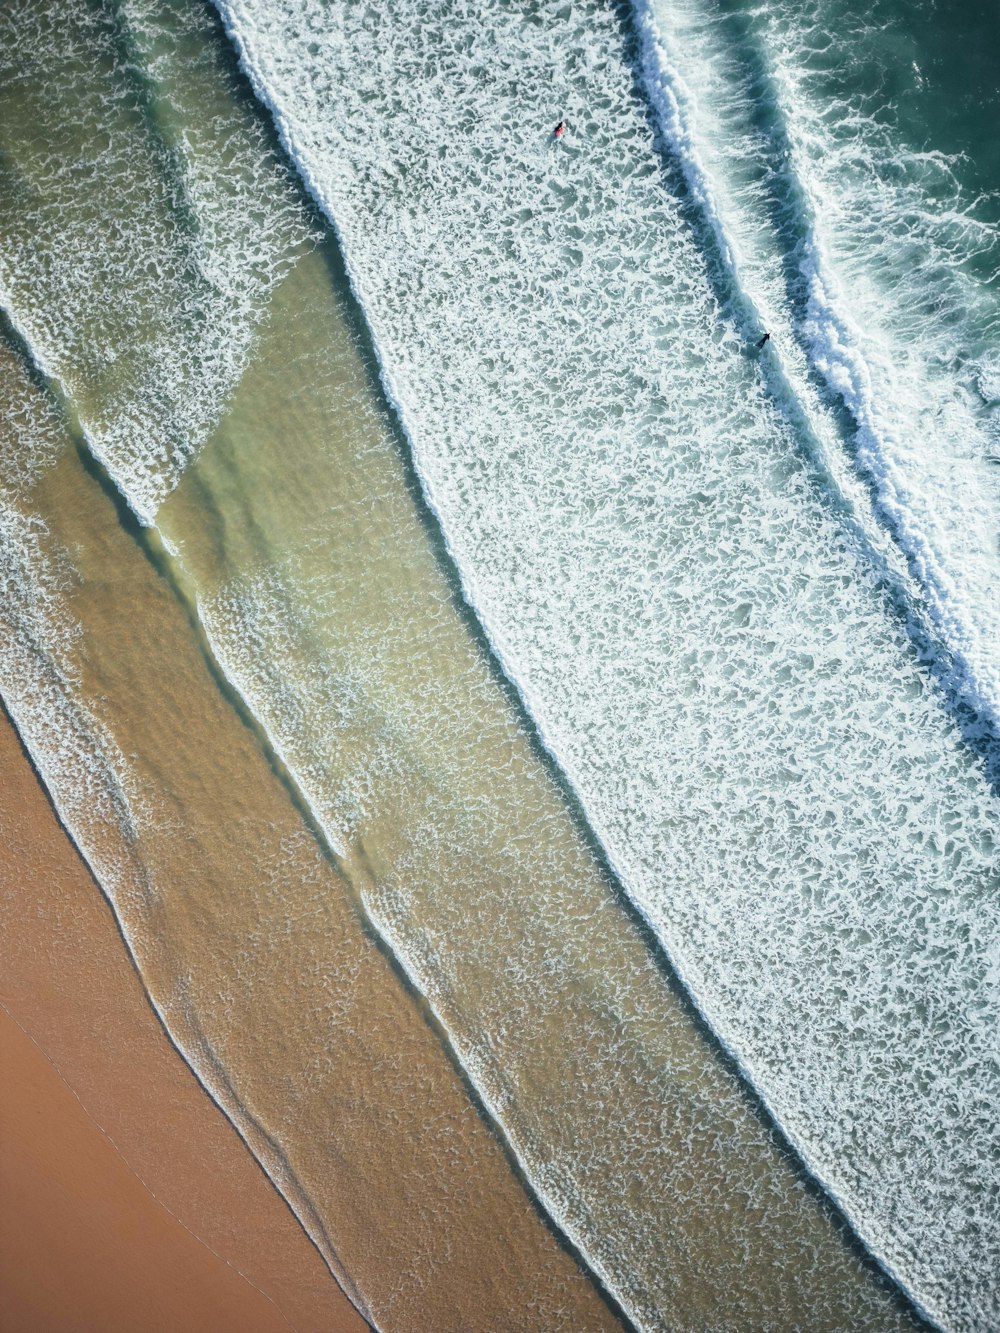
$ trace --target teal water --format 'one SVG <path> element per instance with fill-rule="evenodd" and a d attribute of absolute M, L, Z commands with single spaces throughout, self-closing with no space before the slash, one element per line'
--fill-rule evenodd
<path fill-rule="evenodd" d="M 831 1195 L 873 1255 L 941 1327 L 991 1329 L 1000 1320 L 998 1143 L 1000 976 L 996 772 L 1000 682 L 1000 348 L 998 344 L 998 43 L 987 11 L 687 0 L 495 6 L 462 4 L 219 0 L 232 51 L 210 11 L 144 0 L 66 4 L 8 10 L 0 292 L 36 397 L 50 380 L 121 499 L 151 526 L 211 666 L 344 878 L 346 903 L 436 1024 L 434 1030 L 540 1206 L 638 1327 L 905 1327 L 912 1319 L 844 1236 L 806 1172 Z M 117 801 L 129 818 L 104 818 L 95 863 L 150 843 L 163 866 L 191 840 L 182 814 L 155 820 L 151 773 L 181 787 L 179 751 L 161 765 L 139 715 L 128 721 L 72 667 L 80 636 L 59 602 L 86 582 L 82 537 L 39 582 L 45 523 L 15 502 L 2 536 L 18 623 L 59 669 L 56 702 L 86 719 L 63 746 L 12 634 L 2 679 L 69 824 L 83 828 Z M 208 948 L 201 962 L 203 1013 L 267 1112 L 275 1143 L 309 1161 L 307 1201 L 385 1327 L 448 1304 L 444 1275 L 460 1208 L 395 1291 L 388 1259 L 339 1207 L 336 1134 L 316 1147 L 323 1024 L 351 1001 L 330 991 L 314 922 L 306 971 L 319 996 L 301 1038 L 242 1040 Z M 548 1250 L 544 1327 L 573 1327 L 563 1289 L 598 1323 L 613 1320 L 572 1266 Z M 295 1008 L 241 945 L 231 985 Z M 294 967 L 296 924 L 280 915 L 285 891 L 273 894 L 275 959 Z M 116 656 L 102 620 L 87 653 L 110 671 Z M 721 1055 L 673 982 L 674 970 L 730 1058 Z M 190 777 L 193 808 L 206 809 L 207 780 Z M 235 49 L 260 101 L 236 77 Z"/>
<path fill-rule="evenodd" d="M 946 154 L 909 142 L 872 77 L 894 37 L 884 26 L 859 64 L 854 48 L 864 35 L 818 7 L 636 4 L 634 28 L 600 5 L 537 5 L 496 16 L 488 31 L 463 3 L 399 6 L 380 20 L 364 7 L 230 0 L 219 7 L 303 177 L 335 226 L 426 493 L 489 640 L 622 880 L 716 1031 L 873 1250 L 941 1323 L 988 1328 L 996 1313 L 997 1182 L 989 1106 L 997 1102 L 997 805 L 991 777 L 1000 693 L 994 342 L 995 292 L 981 280 L 996 230 Z M 437 912 L 405 920 L 396 901 L 389 937 L 422 988 L 436 991 L 454 941 Z M 560 115 L 570 128 L 557 147 L 548 136 Z M 773 342 L 759 357 L 753 347 L 764 328 Z"/>
<path fill-rule="evenodd" d="M 994 130 L 1000 113 L 1000 34 L 994 9 L 988 4 L 948 5 L 932 0 L 876 0 L 861 11 L 857 6 L 838 4 L 799 7 L 802 14 L 814 12 L 827 44 L 814 55 L 818 91 L 834 105 L 856 101 L 915 150 L 944 153 L 954 160 L 954 169 L 970 199 L 978 199 L 983 219 L 1000 222 L 1000 144 Z M 752 8 L 745 5 L 730 5 L 733 14 Z"/>

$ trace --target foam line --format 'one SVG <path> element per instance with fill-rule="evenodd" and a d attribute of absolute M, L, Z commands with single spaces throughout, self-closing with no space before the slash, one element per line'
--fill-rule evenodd
<path fill-rule="evenodd" d="M 789 128 L 796 121 L 772 76 L 758 77 L 758 86 L 769 86 L 795 181 L 793 205 L 800 217 L 799 265 L 807 293 L 804 308 L 798 313 L 794 296 L 789 293 L 787 310 L 773 303 L 738 259 L 738 247 L 717 204 L 718 189 L 703 161 L 694 127 L 696 102 L 668 49 L 659 22 L 664 9 L 658 0 L 632 0 L 640 42 L 645 85 L 671 153 L 675 155 L 744 311 L 745 329 L 779 328 L 792 318 L 791 332 L 806 351 L 809 369 L 816 373 L 832 398 L 847 407 L 855 426 L 850 449 L 860 476 L 852 477 L 836 432 L 823 427 L 822 411 L 800 366 L 780 366 L 781 385 L 771 385 L 786 411 L 798 411 L 815 442 L 834 483 L 858 521 L 869 557 L 887 573 L 876 529 L 881 525 L 902 552 L 910 578 L 891 571 L 907 610 L 923 627 L 924 645 L 936 642 L 937 672 L 953 704 L 975 710 L 993 735 L 1000 734 L 1000 669 L 996 666 L 1000 627 L 992 592 L 997 567 L 990 517 L 984 517 L 981 498 L 967 486 L 958 504 L 939 489 L 926 494 L 909 456 L 913 446 L 899 438 L 898 404 L 884 411 L 879 402 L 879 380 L 866 358 L 864 338 L 826 256 L 817 220 L 821 213 L 810 177 L 808 155 Z M 771 356 L 780 364 L 783 355 L 773 342 Z M 941 517 L 942 501 L 949 511 L 947 523 Z M 926 426 L 908 423 L 920 435 Z M 981 373 L 989 387 L 989 365 Z"/>
<path fill-rule="evenodd" d="M 159 11 L 142 0 L 121 0 L 100 10 L 56 0 L 50 5 L 17 4 L 0 9 L 9 138 L 3 145 L 14 177 L 32 181 L 27 194 L 9 191 L 0 272 L 4 296 L 34 357 L 90 415 L 93 448 L 140 521 L 147 526 L 215 425 L 251 357 L 256 330 L 274 290 L 315 236 L 295 185 L 279 162 L 263 126 L 235 99 L 218 99 L 218 86 L 234 73 L 215 64 L 222 45 L 211 10 Z M 75 123 L 60 122 L 59 108 L 68 103 L 75 107 Z M 80 76 L 89 61 L 102 71 L 99 77 Z M 32 133 L 18 122 L 32 116 Z"/>
<path fill-rule="evenodd" d="M 106 899 L 151 1006 L 172 1044 L 208 1095 L 230 1121 L 292 1211 L 342 1289 L 370 1325 L 377 1328 L 368 1306 L 341 1262 L 320 1219 L 281 1150 L 241 1102 L 191 1015 L 166 1009 L 147 988 L 142 967 L 142 939 L 121 909 L 122 902 L 152 900 L 157 894 L 140 851 L 143 827 L 161 818 L 132 780 L 128 761 L 111 734 L 81 700 L 71 664 L 74 645 L 82 631 L 64 603 L 70 587 L 65 571 L 47 548 L 48 531 L 42 519 L 6 502 L 7 468 L 0 480 L 0 651 L 0 696 L 62 825 Z M 59 447 L 42 441 L 37 447 L 49 466 Z M 45 407 L 34 401 L 17 413 L 20 419 Z M 97 461 L 109 489 L 115 483 Z M 53 417 L 48 428 L 61 431 L 61 424 Z M 172 552 L 177 579 L 183 571 Z M 97 457 L 84 432 L 87 449 Z"/>
<path fill-rule="evenodd" d="M 363 122 L 351 126 L 349 109 L 339 105 L 337 119 L 323 122 L 333 57 L 326 47 L 322 71 L 296 53 L 301 80 L 293 91 L 274 82 L 290 68 L 295 33 L 286 34 L 288 47 L 278 51 L 276 34 L 259 27 L 260 7 L 241 0 L 216 0 L 255 91 L 270 110 L 287 149 L 309 189 L 337 231 L 354 291 L 368 319 L 386 390 L 409 441 L 428 504 L 438 520 L 467 599 L 482 624 L 498 661 L 518 690 L 542 740 L 576 792 L 609 861 L 674 962 L 695 1000 L 814 1172 L 841 1201 L 887 1269 L 895 1273 L 939 1322 L 974 1328 L 991 1296 L 985 1276 L 963 1285 L 962 1263 L 976 1263 L 968 1250 L 944 1264 L 928 1239 L 936 1224 L 933 1212 L 920 1212 L 916 1183 L 890 1157 L 889 1142 L 899 1135 L 932 1133 L 938 1115 L 926 1089 L 904 1088 L 909 1075 L 901 1069 L 879 1083 L 863 1077 L 844 1053 L 844 1032 L 855 1031 L 877 1068 L 882 1064 L 877 1033 L 851 1019 L 852 1007 L 874 1014 L 884 1002 L 879 989 L 892 975 L 904 986 L 905 949 L 921 950 L 927 942 L 906 923 L 934 916 L 944 939 L 963 931 L 962 913 L 976 913 L 983 885 L 992 871 L 992 842 L 978 840 L 993 818 L 989 795 L 979 790 L 982 775 L 958 749 L 954 730 L 934 700 L 925 697 L 911 656 L 887 618 L 883 594 L 846 551 L 841 534 L 818 515 L 813 498 L 789 461 L 787 434 L 722 351 L 710 363 L 726 387 L 716 386 L 716 401 L 700 400 L 697 409 L 720 428 L 698 435 L 670 401 L 666 415 L 674 428 L 694 434 L 700 448 L 687 455 L 674 439 L 685 466 L 662 463 L 653 431 L 630 438 L 634 416 L 616 432 L 592 423 L 600 410 L 621 409 L 624 390 L 601 397 L 605 385 L 591 364 L 592 383 L 574 379 L 572 408 L 562 399 L 543 422 L 531 416 L 525 361 L 546 365 L 543 340 L 555 335 L 554 304 L 561 319 L 560 365 L 578 351 L 568 329 L 579 327 L 567 291 L 580 303 L 590 300 L 594 315 L 637 320 L 655 293 L 640 283 L 619 302 L 595 296 L 593 286 L 571 286 L 574 266 L 603 262 L 607 273 L 618 274 L 615 255 L 602 249 L 592 229 L 586 253 L 569 244 L 547 271 L 552 244 L 533 250 L 525 228 L 501 227 L 480 211 L 495 256 L 451 288 L 436 286 L 456 265 L 455 255 L 478 250 L 479 230 L 451 231 L 466 214 L 468 183 L 490 154 L 474 136 L 441 121 L 440 132 L 449 164 L 462 163 L 465 194 L 434 158 L 437 129 L 430 124 L 431 113 L 414 125 L 429 104 L 415 102 L 391 124 L 405 141 L 380 157 Z M 785 490 L 772 490 L 763 472 L 755 473 L 754 501 L 765 514 L 762 563 L 752 570 L 737 527 L 718 533 L 699 570 L 683 570 L 684 532 L 696 532 L 716 487 L 722 500 L 738 503 L 744 476 L 727 465 L 764 469 L 763 457 L 775 471 L 787 470 Z M 699 283 L 696 267 L 681 271 L 689 256 L 680 230 L 668 232 L 677 259 L 671 270 L 655 269 L 665 282 L 683 279 L 680 293 L 659 292 L 678 320 L 677 343 L 696 324 L 700 345 L 691 348 L 692 383 L 704 389 L 695 360 L 715 336 L 726 351 L 732 347 Z M 621 479 L 630 469 L 641 476 L 645 491 L 636 480 L 636 502 L 655 499 L 662 522 L 674 522 L 676 585 L 660 577 L 637 590 L 632 581 L 663 560 L 668 538 L 652 530 L 639 508 L 628 509 L 630 548 L 600 547 L 600 540 L 621 537 L 608 518 L 631 498 Z M 451 298 L 457 292 L 467 307 L 497 273 L 509 293 L 532 304 L 530 324 L 527 306 L 509 310 L 509 324 L 494 331 L 499 349 L 489 356 L 478 344 Z M 978 938 L 968 975 L 947 969 L 936 982 L 921 975 L 921 985 L 939 986 L 951 1022 L 974 1035 L 977 1077 L 987 1078 L 988 1066 L 980 1062 L 982 1033 L 969 1008 L 975 975 L 988 953 L 992 921 Z M 754 790 L 762 804 L 761 829 L 753 831 L 754 812 L 741 801 L 741 775 L 732 758 L 742 744 L 749 746 L 741 762 L 752 766 L 769 748 L 784 755 L 783 767 L 756 777 Z M 907 805 L 928 800 L 925 783 L 947 807 L 948 839 L 940 843 L 923 828 L 916 828 L 916 849 L 907 846 Z M 690 655 L 713 682 L 717 697 L 733 701 L 722 723 L 684 697 L 697 678 L 672 666 Z M 860 1005 L 838 999 L 837 966 L 855 973 L 858 948 L 874 969 L 875 987 Z M 405 208 L 417 161 L 438 188 L 439 215 L 426 214 L 424 228 Z M 893 1038 L 925 1051 L 918 1021 L 923 992 L 907 993 L 892 1016 Z M 611 233 L 618 248 L 641 229 L 635 218 L 643 207 L 651 218 L 661 210 L 646 186 L 638 187 L 632 179 L 631 214 L 614 218 Z M 727 459 L 723 429 L 736 431 L 717 398 L 729 392 L 760 418 Z M 745 618 L 761 617 L 758 661 L 741 659 L 743 641 L 723 637 L 726 609 Z M 599 156 L 613 136 L 610 130 L 603 141 L 591 140 L 587 187 L 603 186 L 610 201 L 624 188 L 621 163 L 598 180 L 605 166 Z M 768 707 L 780 710 L 785 694 L 773 695 L 749 673 L 773 655 L 777 682 L 791 679 L 787 716 L 769 733 Z M 825 826 L 814 820 L 830 787 L 830 772 L 820 757 L 807 771 L 801 756 L 833 753 L 843 787 Z M 895 904 L 872 900 L 870 884 L 879 856 L 896 856 Z M 749 586 L 745 608 L 733 606 L 733 588 L 724 589 L 719 557 L 727 542 L 740 560 L 736 572 Z M 650 370 L 637 364 L 628 346 L 628 366 L 617 368 L 632 401 L 662 405 L 641 381 Z M 461 84 L 469 105 L 458 106 L 457 80 L 469 74 L 461 60 L 449 85 L 448 116 L 471 117 L 482 87 L 469 82 Z M 846 1158 L 851 1135 L 873 1135 L 868 1152 L 886 1176 L 869 1179 Z M 568 208 L 581 229 L 586 216 L 577 201 L 585 170 L 571 160 L 554 190 L 578 196 Z M 686 782 L 677 770 L 708 753 L 718 775 L 715 789 Z M 693 809 L 709 820 L 721 845 L 710 854 L 677 813 Z M 923 776 L 892 750 L 898 735 L 925 737 Z M 336 41 L 358 40 L 351 76 L 338 88 L 345 98 L 352 96 L 351 78 L 365 79 L 364 33 L 352 32 Z M 366 203 L 387 199 L 394 250 L 365 213 Z M 787 1024 L 789 1002 L 806 989 L 819 1009 L 798 1025 Z M 487 384 L 500 383 L 489 419 L 479 387 L 462 372 L 472 362 Z M 842 957 L 840 945 L 822 950 L 826 931 L 831 940 L 858 932 L 854 958 Z M 933 897 L 950 876 L 953 885 L 951 915 L 946 922 Z M 975 1140 L 958 1137 L 949 1146 L 968 1166 L 975 1154 Z M 527 444 L 512 466 L 504 467 L 510 439 L 519 429 Z M 768 876 L 772 905 L 752 895 L 753 876 Z M 692 512 L 670 505 L 679 485 L 691 487 Z M 784 1069 L 772 1047 L 768 1015 L 782 1032 Z M 635 610 L 625 626 L 613 618 L 626 592 Z M 420 304 L 426 288 L 438 302 L 433 327 Z M 788 602 L 798 577 L 816 602 Z M 563 589 L 564 607 L 545 604 L 544 591 L 555 584 Z M 782 957 L 773 950 L 795 922 L 791 937 L 797 946 Z M 785 607 L 792 620 L 769 619 L 769 596 Z M 631 148 L 629 165 L 637 174 L 647 170 L 647 158 Z M 883 785 L 858 799 L 858 788 L 874 774 Z M 400 313 L 391 301 L 411 301 L 405 338 Z M 699 620 L 700 607 L 717 594 L 723 598 L 715 611 Z M 671 656 L 655 657 L 657 635 L 671 643 Z M 716 240 L 727 263 L 735 262 L 723 231 Z M 413 252 L 422 266 L 418 280 L 404 263 Z M 811 1071 L 796 1083 L 788 1074 L 789 1063 Z M 860 1111 L 874 1089 L 879 1099 L 878 1110 Z M 608 665 L 618 661 L 628 664 L 627 673 L 615 678 Z M 591 454 L 572 452 L 581 438 L 594 444 Z M 900 933 L 912 935 L 901 954 L 892 941 Z M 958 855 L 962 868 L 960 889 L 949 858 Z M 821 1022 L 842 1035 L 822 1041 Z M 649 241 L 643 232 L 641 258 L 649 266 Z M 961 1204 L 974 1214 L 978 1203 L 972 1193 Z M 840 842 L 846 836 L 856 855 L 846 858 Z M 671 366 L 683 389 L 685 364 Z M 509 264 L 502 246 L 509 245 L 520 263 Z M 803 1085 L 814 1081 L 825 1090 L 822 1098 Z M 753 1003 L 745 1010 L 751 991 L 737 998 L 756 979 Z M 955 1172 L 939 1157 L 943 1181 Z M 517 488 L 517 511 L 503 488 Z M 607 376 L 615 373 L 614 351 L 607 356 Z M 562 462 L 550 467 L 541 445 Z M 685 619 L 673 616 L 672 606 L 685 606 Z M 567 643 L 583 640 L 583 648 L 569 653 Z M 303 87 L 303 104 L 287 112 Z M 512 417 L 505 434 L 494 422 Z M 369 188 L 376 177 L 383 186 L 381 195 Z M 754 860 L 766 844 L 770 860 Z M 616 636 L 630 635 L 628 653 Z M 545 563 L 552 551 L 564 566 Z M 828 733 L 829 717 L 836 717 L 836 734 Z M 560 423 L 575 411 L 579 416 L 563 428 Z M 680 737 L 688 750 L 669 749 Z M 664 228 L 673 223 L 664 204 Z M 519 140 L 511 148 L 528 157 Z M 809 958 L 825 960 L 818 972 Z M 527 475 L 538 490 L 520 484 Z M 933 1250 L 937 1270 L 926 1261 Z M 592 402 L 594 418 L 583 414 Z M 743 824 L 752 825 L 743 842 Z"/>

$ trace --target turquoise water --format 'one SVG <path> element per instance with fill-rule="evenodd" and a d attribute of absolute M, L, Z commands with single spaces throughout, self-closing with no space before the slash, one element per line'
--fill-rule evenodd
<path fill-rule="evenodd" d="M 540 5 L 497 15 L 488 32 L 462 4 L 372 10 L 234 0 L 220 8 L 304 178 L 336 228 L 428 497 L 490 641 L 624 884 L 717 1031 L 868 1243 L 940 1320 L 988 1326 L 997 1295 L 983 1235 L 997 1220 L 987 1107 L 995 1102 L 996 801 L 986 774 L 1000 695 L 996 477 L 992 464 L 994 294 L 979 277 L 996 236 L 947 158 L 910 144 L 877 98 L 825 82 L 855 56 L 831 15 L 770 5 L 741 13 L 708 4 L 636 5 L 634 32 L 602 7 Z M 396 918 L 388 937 L 429 991 L 454 939 L 422 916 L 409 939 Z M 571 129 L 557 147 L 543 127 L 563 116 Z M 752 347 L 765 327 L 773 343 L 757 358 Z"/>
<path fill-rule="evenodd" d="M 845 102 L 854 97 L 862 98 L 867 110 L 916 150 L 941 152 L 954 159 L 954 168 L 970 199 L 981 197 L 982 216 L 996 223 L 1000 180 L 1000 146 L 993 131 L 1000 108 L 997 71 L 1000 66 L 1000 41 L 995 14 L 987 3 L 950 7 L 930 0 L 891 3 L 875 2 L 861 13 L 853 6 L 824 5 L 815 9 L 823 30 L 833 39 L 827 53 L 815 57 L 815 66 L 824 76 L 818 87 L 831 102 Z M 732 13 L 750 13 L 750 6 L 730 5 Z"/>
<path fill-rule="evenodd" d="M 730 1072 L 737 1069 L 877 1260 L 941 1327 L 988 1329 L 1000 1322 L 998 1149 L 1000 974 L 997 745 L 1000 723 L 1000 296 L 1000 151 L 995 134 L 1000 47 L 990 15 L 921 5 L 752 4 L 675 0 L 482 7 L 460 3 L 217 0 L 260 106 L 231 97 L 232 58 L 202 9 L 179 62 L 157 3 L 22 11 L 25 65 L 10 72 L 0 292 L 27 357 L 57 382 L 121 496 L 165 541 L 218 674 L 244 703 L 332 854 L 348 869 L 367 926 L 434 1014 L 453 1054 L 541 1204 L 637 1327 L 738 1327 L 739 1227 L 712 1250 L 700 1195 L 762 1219 L 756 1258 L 783 1290 L 813 1271 L 804 1312 L 774 1294 L 772 1327 L 819 1326 L 824 1284 L 862 1282 L 828 1327 L 883 1327 L 903 1318 L 841 1258 L 778 1153 Z M 675 972 L 733 1062 L 724 1075 L 677 1036 L 663 976 Z M 339 332 L 323 292 L 337 238 L 360 327 Z M 19 517 L 5 527 L 6 557 L 29 604 L 36 532 Z M 87 815 L 68 749 L 50 769 L 69 823 Z M 672 1304 L 711 1254 L 708 1304 Z M 365 389 L 351 350 L 370 345 L 385 401 Z M 492 665 L 461 629 L 455 586 L 484 637 Z M 87 165 L 71 208 L 58 156 Z M 30 117 L 16 80 L 54 96 Z M 567 800 L 603 863 L 571 831 Z M 490 670 L 505 674 L 517 701 L 505 703 Z M 677 1166 L 705 1155 L 698 1183 Z"/>

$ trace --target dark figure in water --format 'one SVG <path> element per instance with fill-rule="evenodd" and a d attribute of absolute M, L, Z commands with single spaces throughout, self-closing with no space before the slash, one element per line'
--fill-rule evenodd
<path fill-rule="evenodd" d="M 770 334 L 766 331 L 763 336 L 757 344 L 757 350 L 762 349 L 766 343 L 770 340 Z"/>
<path fill-rule="evenodd" d="M 556 126 L 553 132 L 553 137 L 558 140 L 562 137 L 565 131 L 565 120 L 561 120 Z"/>

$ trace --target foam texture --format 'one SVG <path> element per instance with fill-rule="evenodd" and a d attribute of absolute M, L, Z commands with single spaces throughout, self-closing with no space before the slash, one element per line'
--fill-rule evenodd
<path fill-rule="evenodd" d="M 0 13 L 0 63 L 7 127 L 2 182 L 4 245 L 0 260 L 0 290 L 35 360 L 71 397 L 94 449 L 139 517 L 147 524 L 217 420 L 252 351 L 253 333 L 274 288 L 313 233 L 263 129 L 230 98 L 209 95 L 214 81 L 233 82 L 233 71 L 218 66 L 211 13 L 136 0 L 101 9 L 59 0 L 43 6 L 19 0 Z M 71 124 L 59 112 L 70 101 L 80 112 Z"/>
<path fill-rule="evenodd" d="M 389 15 L 363 4 L 231 0 L 219 6 L 304 178 L 335 224 L 430 503 L 439 517 L 469 599 L 618 872 L 717 1031 L 873 1250 L 942 1325 L 988 1329 L 998 1320 L 996 1143 L 998 963 L 996 802 L 914 650 L 885 587 L 747 350 L 746 333 L 720 305 L 683 176 L 663 167 L 631 37 L 601 4 L 540 4 L 527 13 L 499 7 L 485 25 L 478 7 L 398 3 Z M 951 576 L 967 672 L 983 700 L 993 676 L 971 601 L 982 570 L 972 555 L 916 571 L 930 604 Z M 929 517 L 915 488 L 898 496 L 909 523 L 942 553 L 954 514 Z M 435 949 L 404 957 L 419 984 L 432 990 Z M 860 419 L 855 382 L 830 373 Z M 814 305 L 814 341 L 836 325 Z M 555 145 L 550 129 L 562 117 L 569 133 Z"/>

